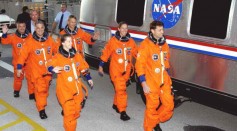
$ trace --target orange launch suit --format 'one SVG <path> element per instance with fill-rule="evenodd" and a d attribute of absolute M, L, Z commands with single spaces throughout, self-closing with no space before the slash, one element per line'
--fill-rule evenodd
<path fill-rule="evenodd" d="M 22 36 L 19 37 L 17 34 L 12 34 L 10 35 L 4 34 L 2 38 L 2 44 L 11 44 L 12 46 L 12 54 L 13 58 L 12 62 L 14 69 L 14 82 L 13 89 L 16 91 L 20 91 L 22 86 L 22 81 L 24 78 L 24 74 L 20 74 L 22 75 L 19 77 L 17 77 L 17 60 L 19 56 L 20 52 L 25 45 L 25 41 L 31 37 L 31 34 L 27 34 L 27 36 L 25 35 L 24 37 Z M 24 72 L 26 76 L 27 80 L 28 89 L 28 93 L 31 94 L 34 92 L 34 88 L 33 85 L 30 80 L 30 76 L 27 70 L 29 69 L 29 67 L 27 63 L 26 65 L 27 61 L 24 65 Z"/>
<path fill-rule="evenodd" d="M 106 45 L 102 55 L 100 58 L 103 62 L 107 62 L 110 57 L 110 65 L 109 69 L 110 77 L 113 83 L 115 90 L 115 92 L 113 104 L 117 106 L 119 112 L 126 111 L 127 103 L 126 83 L 129 79 L 131 70 L 133 66 L 132 63 L 132 57 L 136 57 L 137 52 L 137 48 L 136 44 L 132 38 L 131 38 L 126 42 L 119 41 L 114 35 L 108 42 Z"/>
<path fill-rule="evenodd" d="M 150 89 L 150 93 L 149 94 L 145 94 L 146 100 L 146 105 L 144 121 L 144 130 L 147 131 L 152 131 L 155 126 L 161 122 L 164 122 L 168 120 L 172 117 L 173 113 L 174 104 L 173 100 L 173 96 L 171 92 L 171 87 L 172 83 L 170 78 L 168 74 L 165 69 L 166 67 L 165 61 L 165 57 L 166 57 L 164 53 L 167 52 L 167 46 L 163 46 L 168 44 L 165 44 L 161 46 L 155 44 L 147 37 L 141 44 L 138 50 L 137 58 L 135 66 L 136 67 L 136 71 L 139 77 L 141 84 L 144 80 L 145 81 Z M 160 103 L 162 105 L 159 107 Z"/>
<path fill-rule="evenodd" d="M 51 59 L 52 55 L 57 52 L 58 48 L 58 43 L 57 43 L 50 37 L 45 37 L 44 40 L 40 39 L 36 39 L 32 37 L 32 38 L 27 40 L 26 42 L 26 46 L 22 49 L 21 54 L 18 60 L 18 62 L 17 69 L 21 69 L 21 67 L 24 63 L 27 58 L 29 63 L 30 67 L 30 72 L 31 80 L 35 88 L 34 92 L 35 94 L 36 102 L 36 106 L 38 110 L 39 111 L 44 110 L 46 105 L 47 105 L 47 100 L 49 84 L 50 81 L 52 76 L 47 72 L 47 60 Z"/>
<path fill-rule="evenodd" d="M 88 79 L 87 75 L 89 75 L 89 74 L 88 70 L 89 66 L 86 62 L 81 56 L 80 54 L 76 53 L 74 57 L 69 57 L 64 55 L 59 51 L 52 59 L 49 63 L 50 67 L 47 69 L 51 72 L 54 67 L 58 66 L 63 68 L 62 72 L 58 73 L 57 76 L 56 92 L 58 100 L 61 105 L 63 109 L 64 115 L 64 127 L 66 131 L 76 131 L 77 119 L 79 116 L 80 118 L 81 104 L 83 100 L 84 96 L 84 94 L 82 88 L 83 84 L 80 80 L 80 78 L 75 77 L 75 73 L 76 71 L 76 76 L 80 76 L 79 72 L 86 76 L 87 80 L 91 79 L 90 75 Z M 73 70 L 73 67 L 75 67 L 75 70 Z"/>

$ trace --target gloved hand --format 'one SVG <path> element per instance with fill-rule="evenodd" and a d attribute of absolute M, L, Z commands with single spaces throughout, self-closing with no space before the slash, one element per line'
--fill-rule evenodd
<path fill-rule="evenodd" d="M 104 74 L 103 67 L 101 66 L 99 66 L 98 71 L 98 73 L 102 78 Z"/>
<path fill-rule="evenodd" d="M 92 80 L 88 80 L 88 83 L 92 91 L 93 87 L 93 81 Z"/>

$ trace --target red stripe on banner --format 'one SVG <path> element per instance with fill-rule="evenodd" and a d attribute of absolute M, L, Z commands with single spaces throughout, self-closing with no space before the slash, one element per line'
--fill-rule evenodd
<path fill-rule="evenodd" d="M 80 24 L 87 25 L 87 26 L 91 26 L 95 27 L 96 25 L 97 24 L 93 24 L 82 22 L 80 22 Z"/>

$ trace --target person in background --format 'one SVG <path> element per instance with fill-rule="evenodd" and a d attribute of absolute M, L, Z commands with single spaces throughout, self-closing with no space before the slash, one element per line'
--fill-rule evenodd
<path fill-rule="evenodd" d="M 115 34 L 108 42 L 106 45 L 100 58 L 101 60 L 98 71 L 99 71 L 99 73 L 103 75 L 104 74 L 103 70 L 103 66 L 105 62 L 106 62 L 110 59 L 110 65 L 109 72 L 115 91 L 113 104 L 112 108 L 118 113 L 120 113 L 120 119 L 125 121 L 130 119 L 126 112 L 127 103 L 126 82 L 129 80 L 131 71 L 133 66 L 132 63 L 132 57 L 136 57 L 137 51 L 137 49 L 135 41 L 131 38 L 129 33 L 128 32 L 128 24 L 125 22 L 120 22 L 118 27 L 118 31 Z"/>
<path fill-rule="evenodd" d="M 68 19 L 71 14 L 67 9 L 67 5 L 66 3 L 62 3 L 61 6 L 61 11 L 57 13 L 57 14 L 52 25 L 52 33 L 54 33 L 56 28 L 57 26 L 59 30 L 59 32 L 63 30 L 67 24 Z"/>
<path fill-rule="evenodd" d="M 39 15 L 37 11 L 38 10 L 31 10 L 30 13 L 30 18 L 32 19 L 26 22 L 26 27 L 29 32 L 33 34 L 34 30 L 35 32 L 36 25 L 35 25 L 38 21 L 42 21 L 44 24 L 45 30 L 43 31 L 48 32 L 48 29 L 45 21 L 40 19 L 39 20 Z"/>
<path fill-rule="evenodd" d="M 28 64 L 24 63 L 23 70 L 24 73 L 20 74 L 20 77 L 17 77 L 17 61 L 19 57 L 19 55 L 24 45 L 25 47 L 25 41 L 31 37 L 31 35 L 26 29 L 26 25 L 24 21 L 17 21 L 17 29 L 15 33 L 13 34 L 8 35 L 7 33 L 8 31 L 7 25 L 4 25 L 2 28 L 3 33 L 2 38 L 2 44 L 11 44 L 12 46 L 12 54 L 13 58 L 12 62 L 14 69 L 14 85 L 13 83 L 14 94 L 13 92 L 14 97 L 18 97 L 20 96 L 19 94 L 22 86 L 22 82 L 24 78 L 24 74 L 26 74 L 27 82 L 28 87 L 29 99 L 34 99 L 34 88 L 29 78 L 29 73 L 25 73 L 25 70 L 29 68 Z"/>
<path fill-rule="evenodd" d="M 170 76 L 169 76 L 165 66 L 169 64 L 164 62 L 167 60 L 167 47 L 166 40 L 164 36 L 164 24 L 160 21 L 153 21 L 150 25 L 150 31 L 147 37 L 141 43 L 138 52 L 135 66 L 137 74 L 141 83 L 146 99 L 146 105 L 144 121 L 144 131 L 162 131 L 159 124 L 165 122 L 171 118 L 173 114 L 174 104 L 174 100 L 171 89 L 172 83 Z"/>
<path fill-rule="evenodd" d="M 24 21 L 22 22 L 26 23 L 31 20 L 30 14 L 27 12 L 29 11 L 28 6 L 23 6 L 22 11 L 22 13 L 17 16 L 17 21 Z"/>
<path fill-rule="evenodd" d="M 77 122 L 77 118 L 80 117 L 80 114 L 83 102 L 84 96 L 83 90 L 82 88 L 83 84 L 78 76 L 81 74 L 86 78 L 91 87 L 93 86 L 93 82 L 89 72 L 89 66 L 81 56 L 80 54 L 76 53 L 76 52 L 75 48 L 71 46 L 73 42 L 70 34 L 65 34 L 61 36 L 61 45 L 57 54 L 49 61 L 48 66 L 49 64 L 48 71 L 53 73 L 57 73 L 56 90 L 57 97 L 59 102 L 63 109 L 63 115 L 64 127 L 66 131 L 76 131 Z"/>

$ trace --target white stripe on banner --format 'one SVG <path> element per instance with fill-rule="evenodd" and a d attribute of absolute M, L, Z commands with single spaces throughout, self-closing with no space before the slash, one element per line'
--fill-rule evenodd
<path fill-rule="evenodd" d="M 14 70 L 13 66 L 7 63 L 0 60 L 0 66 L 12 72 L 13 74 Z"/>
<path fill-rule="evenodd" d="M 85 28 L 85 29 L 94 31 L 95 27 L 86 25 L 80 24 L 81 28 Z"/>
<path fill-rule="evenodd" d="M 211 47 L 199 45 L 194 44 L 190 43 L 183 42 L 171 40 L 167 40 L 167 43 L 170 45 L 174 45 L 182 47 L 186 47 L 187 48 L 200 50 L 210 52 L 221 54 L 224 54 L 225 55 L 237 57 L 237 52 L 228 50 L 226 50 L 218 48 Z"/>

